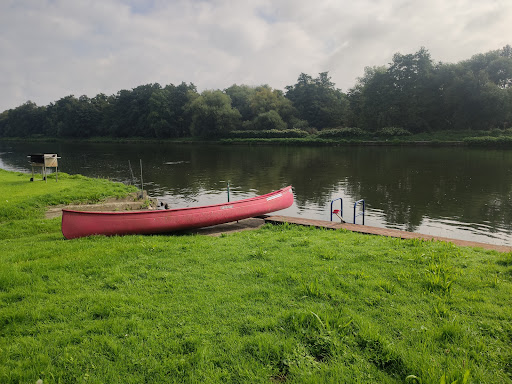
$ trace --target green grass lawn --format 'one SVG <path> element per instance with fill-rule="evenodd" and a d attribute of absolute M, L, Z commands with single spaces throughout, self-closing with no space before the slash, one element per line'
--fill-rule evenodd
<path fill-rule="evenodd" d="M 214 237 L 196 235 L 103 237 L 64 240 L 60 230 L 60 219 L 43 220 L 44 205 L 128 193 L 128 188 L 111 182 L 64 175 L 58 181 L 28 183 L 28 176 L 0 170 L 0 383 L 92 383 L 445 383 L 512 383 L 512 254 L 457 247 L 446 243 L 396 239 L 284 225 Z"/>

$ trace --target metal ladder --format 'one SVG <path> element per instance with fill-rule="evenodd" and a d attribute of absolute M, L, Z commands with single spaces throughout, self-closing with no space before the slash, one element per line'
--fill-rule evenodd
<path fill-rule="evenodd" d="M 333 221 L 333 215 L 335 215 L 342 221 L 340 222 L 344 222 L 343 217 L 343 199 L 341 198 L 337 198 L 333 200 L 331 200 L 330 213 L 330 221 Z M 362 225 L 365 225 L 365 200 L 363 199 L 359 199 L 361 200 L 356 201 L 353 209 L 354 213 L 353 220 L 353 224 L 356 224 L 356 218 L 360 216 L 362 216 Z M 335 209 L 333 210 L 334 203 L 339 200 L 340 200 L 340 209 Z M 358 205 L 362 205 L 362 211 L 358 213 L 357 212 L 357 207 Z"/>

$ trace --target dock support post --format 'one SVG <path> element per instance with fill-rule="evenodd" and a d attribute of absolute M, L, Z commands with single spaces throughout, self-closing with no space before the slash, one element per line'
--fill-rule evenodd
<path fill-rule="evenodd" d="M 143 180 L 142 164 L 142 160 L 140 158 L 140 163 L 141 179 L 141 196 L 142 194 L 141 198 L 144 198 Z"/>

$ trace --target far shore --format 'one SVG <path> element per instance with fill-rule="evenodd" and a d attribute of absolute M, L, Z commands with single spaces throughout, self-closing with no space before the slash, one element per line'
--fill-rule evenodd
<path fill-rule="evenodd" d="M 385 139 L 377 138 L 368 139 L 344 138 L 319 138 L 313 135 L 299 138 L 293 137 L 255 138 L 236 138 L 228 137 L 207 139 L 198 137 L 172 138 L 156 138 L 134 137 L 119 138 L 115 137 L 99 137 L 81 138 L 36 136 L 26 137 L 2 137 L 0 141 L 9 142 L 64 142 L 109 143 L 135 143 L 168 144 L 233 145 L 281 145 L 304 146 L 420 146 L 443 147 L 473 147 L 506 148 L 512 147 L 512 136 L 482 136 L 481 134 L 473 136 L 465 136 L 443 132 L 427 135 L 423 134 Z"/>

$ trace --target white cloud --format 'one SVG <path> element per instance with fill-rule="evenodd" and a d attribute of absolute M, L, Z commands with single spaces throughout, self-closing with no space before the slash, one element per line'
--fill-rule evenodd
<path fill-rule="evenodd" d="M 265 83 L 279 89 L 294 84 L 301 71 L 315 76 L 320 72 L 329 71 L 336 85 L 346 91 L 362 75 L 365 66 L 384 65 L 391 61 L 394 52 L 411 53 L 425 45 L 435 61 L 455 62 L 511 43 L 512 2 L 501 0 L 460 0 L 449 2 L 442 0 L 358 0 L 257 0 L 242 2 L 227 0 L 203 1 L 197 0 L 153 1 L 131 0 L 5 0 L 0 3 L 0 111 L 18 106 L 29 99 L 42 106 L 70 94 L 93 96 L 101 92 L 108 94 L 153 82 L 162 84 L 192 82 L 200 89 L 223 89 L 234 83 L 256 85 Z"/>

